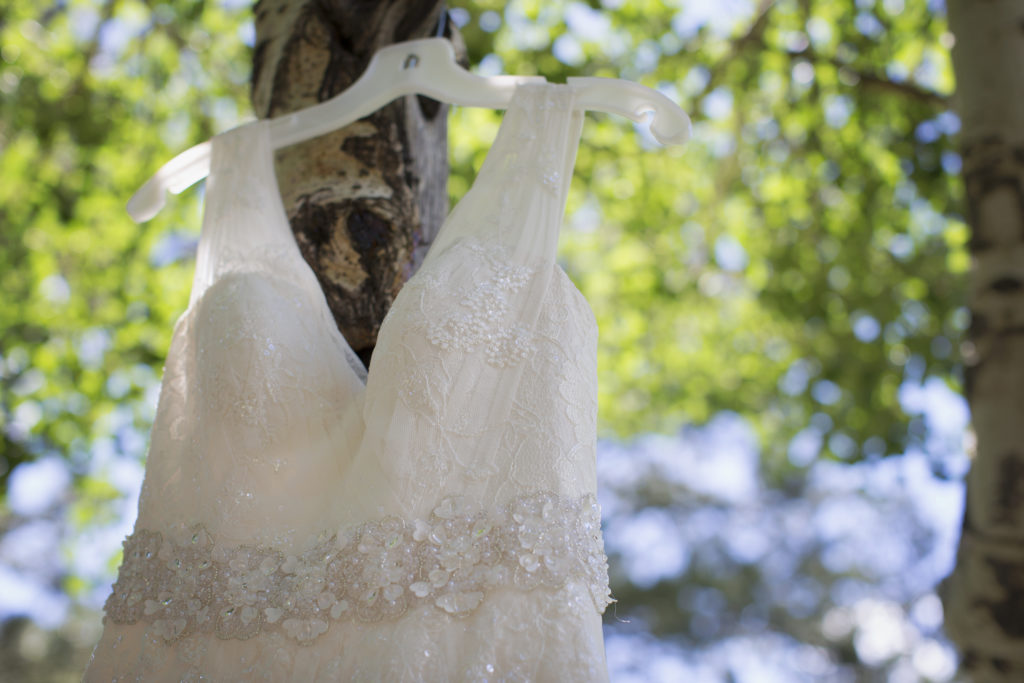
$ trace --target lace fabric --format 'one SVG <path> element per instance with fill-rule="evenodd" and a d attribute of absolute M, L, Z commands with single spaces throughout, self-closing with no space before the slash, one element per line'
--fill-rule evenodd
<path fill-rule="evenodd" d="M 216 138 L 191 303 L 175 328 L 152 437 L 138 520 L 107 608 L 104 633 L 85 680 L 605 680 L 600 614 L 608 603 L 607 571 L 595 499 L 596 325 L 587 303 L 553 260 L 581 122 L 570 85 L 533 84 L 519 88 L 477 180 L 449 217 L 419 272 L 403 288 L 384 322 L 368 374 L 336 329 L 317 282 L 296 248 L 276 189 L 267 122 L 254 122 Z"/>

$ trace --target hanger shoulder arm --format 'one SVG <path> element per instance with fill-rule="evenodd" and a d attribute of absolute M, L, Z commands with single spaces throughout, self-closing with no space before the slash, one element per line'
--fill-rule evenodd
<path fill-rule="evenodd" d="M 542 77 L 506 76 L 482 77 L 465 70 L 458 65 L 451 42 L 443 38 L 427 38 L 390 45 L 377 52 L 361 76 L 344 91 L 331 99 L 300 111 L 275 117 L 271 130 L 274 147 L 278 148 L 304 141 L 343 127 L 372 113 L 401 96 L 419 94 L 456 105 L 501 109 L 507 106 L 518 84 L 546 80 Z"/>
<path fill-rule="evenodd" d="M 651 113 L 651 133 L 661 143 L 667 145 L 685 144 L 691 137 L 691 122 L 689 116 L 676 104 L 662 93 L 634 82 L 621 79 L 590 77 L 571 77 L 566 80 L 575 89 L 577 106 L 582 109 L 601 111 L 626 117 L 638 123 L 643 121 L 647 113 Z"/>
<path fill-rule="evenodd" d="M 211 141 L 206 141 L 184 151 L 166 163 L 136 191 L 127 204 L 127 210 L 132 219 L 138 223 L 148 221 L 162 209 L 166 202 L 166 192 L 178 194 L 209 174 Z"/>
<path fill-rule="evenodd" d="M 502 109 L 507 107 L 517 86 L 528 82 L 545 82 L 542 76 L 504 76 L 484 77 L 470 73 L 457 64 L 452 44 L 444 38 L 429 38 L 392 45 L 379 51 L 356 82 L 334 98 L 301 111 L 275 117 L 270 128 L 273 146 L 279 148 L 319 136 L 342 127 L 368 115 L 400 96 L 416 93 L 458 105 Z M 576 107 L 616 114 L 640 123 L 651 112 L 651 133 L 661 144 L 683 144 L 691 137 L 691 122 L 686 113 L 662 93 L 633 82 L 617 79 L 586 77 L 572 77 L 567 81 L 576 92 Z M 148 221 L 165 206 L 166 192 L 179 193 L 206 176 L 210 167 L 210 144 L 209 140 L 178 155 L 168 162 L 133 195 L 126 208 L 136 222 Z"/>

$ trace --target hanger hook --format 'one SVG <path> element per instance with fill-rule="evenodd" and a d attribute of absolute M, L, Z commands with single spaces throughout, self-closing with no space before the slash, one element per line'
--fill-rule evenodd
<path fill-rule="evenodd" d="M 419 56 L 414 53 L 410 53 L 406 58 L 403 64 L 402 68 L 407 70 L 418 66 L 420 60 Z"/>

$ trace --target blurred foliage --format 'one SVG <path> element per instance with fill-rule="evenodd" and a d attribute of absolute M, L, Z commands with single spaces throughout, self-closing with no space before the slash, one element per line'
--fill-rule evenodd
<path fill-rule="evenodd" d="M 44 10 L 34 3 L 18 2 L 0 10 L 0 169 L 0 220 L 3 224 L 0 275 L 4 304 L 0 309 L 0 408 L 3 431 L 0 471 L 6 475 L 17 463 L 52 452 L 67 456 L 78 474 L 87 478 L 96 439 L 114 438 L 126 423 L 147 432 L 153 407 L 145 395 L 158 379 L 173 323 L 187 301 L 192 263 L 188 246 L 197 236 L 196 197 L 172 202 L 153 222 L 136 226 L 125 213 L 124 202 L 149 173 L 180 149 L 236 123 L 244 110 L 250 53 L 237 35 L 242 15 L 206 2 L 185 2 L 151 8 L 142 3 L 72 1 Z M 102 484 L 91 484 L 103 498 Z"/>
<path fill-rule="evenodd" d="M 599 455 L 599 476 L 615 606 L 605 617 L 609 659 L 618 681 L 828 681 L 832 683 L 950 681 L 956 673 L 957 655 L 942 633 L 943 613 L 936 586 L 951 566 L 960 519 L 963 484 L 935 477 L 923 452 L 851 465 L 822 459 L 812 464 L 798 492 L 767 486 L 760 476 L 755 438 L 744 419 L 721 412 L 706 427 L 686 430 L 677 437 L 649 435 L 626 448 L 606 444 Z M 966 410 L 950 422 L 948 434 L 963 433 Z M 668 675 L 651 662 L 661 657 L 675 664 Z"/>
<path fill-rule="evenodd" d="M 682 104 L 694 119 L 694 140 L 684 148 L 658 149 L 643 129 L 611 117 L 591 114 L 585 127 L 561 245 L 564 266 L 591 303 L 600 324 L 600 406 L 603 435 L 618 438 L 704 424 L 725 409 L 746 418 L 757 434 L 765 478 L 790 496 L 801 493 L 808 459 L 793 449 L 797 439 L 812 440 L 826 458 L 869 461 L 928 441 L 927 424 L 901 408 L 900 385 L 934 376 L 956 386 L 958 352 L 968 315 L 960 305 L 968 262 L 954 139 L 959 123 L 948 107 L 953 86 L 943 6 L 934 0 L 777 0 L 715 2 L 482 0 L 450 3 L 476 69 L 485 73 L 542 74 L 556 82 L 572 76 L 620 76 L 657 88 Z M 172 325 L 187 303 L 202 191 L 174 198 L 154 221 L 135 226 L 122 208 L 135 189 L 169 157 L 246 119 L 252 28 L 247 7 L 235 2 L 142 3 L 135 0 L 64 0 L 45 7 L 19 0 L 0 7 L 0 421 L 2 481 L 20 464 L 55 456 L 65 459 L 74 479 L 64 501 L 40 513 L 67 520 L 72 539 L 113 521 L 132 487 L 115 476 L 119 461 L 141 461 Z M 453 200 L 465 193 L 497 129 L 498 113 L 465 109 L 454 111 L 450 131 Z M 70 594 L 86 600 L 98 587 L 67 568 L 55 580 Z M 654 618 L 658 631 L 679 632 L 684 613 Z M 662 600 L 655 592 L 643 597 L 621 580 L 615 591 L 631 600 Z M 3 529 L 18 525 L 3 487 Z"/>
<path fill-rule="evenodd" d="M 684 148 L 650 149 L 617 120 L 590 120 L 585 128 L 568 212 L 586 210 L 561 241 L 567 268 L 596 311 L 600 327 L 601 417 L 604 434 L 622 436 L 704 423 L 719 410 L 733 410 L 754 420 L 774 471 L 784 471 L 784 456 L 792 436 L 813 423 L 829 454 L 850 460 L 902 452 L 908 441 L 924 436 L 921 425 L 910 425 L 898 402 L 898 388 L 908 374 L 952 377 L 967 315 L 960 307 L 967 264 L 967 228 L 960 218 L 959 161 L 950 138 L 959 128 L 947 101 L 953 86 L 945 22 L 935 3 L 792 1 L 750 3 L 572 2 L 518 2 L 502 12 L 503 2 L 475 2 L 462 29 L 474 64 L 497 59 L 504 73 L 540 73 L 557 82 L 573 76 L 621 76 L 657 88 L 681 103 L 694 119 L 694 140 Z M 463 141 L 478 115 L 464 111 L 452 123 L 458 173 L 467 176 L 484 146 Z"/>
<path fill-rule="evenodd" d="M 99 639 L 102 627 L 91 611 L 79 610 L 55 630 L 44 629 L 27 618 L 21 617 L 10 619 L 0 624 L 0 681 L 14 683 L 76 683 L 80 681 L 94 644 Z"/>

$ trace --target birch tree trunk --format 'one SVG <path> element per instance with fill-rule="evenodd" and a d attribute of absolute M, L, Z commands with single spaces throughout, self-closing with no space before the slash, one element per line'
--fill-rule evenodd
<path fill-rule="evenodd" d="M 447 175 L 446 104 L 412 96 L 398 100 L 350 126 L 277 152 L 276 167 L 282 197 L 300 250 L 318 277 L 341 333 L 368 365 L 381 322 L 399 289 L 419 265 L 447 212 Z M 324 101 L 346 89 L 361 74 L 375 52 L 387 44 L 435 35 L 440 24 L 446 37 L 455 41 L 457 53 L 462 54 L 461 42 L 448 21 L 439 22 L 444 4 L 438 0 L 382 0 L 376 3 L 354 0 L 260 0 L 255 6 L 256 37 L 251 96 L 257 117 L 274 117 Z"/>
<path fill-rule="evenodd" d="M 969 304 L 973 320 L 965 360 L 965 385 L 977 439 L 977 450 L 968 479 L 963 533 L 955 571 L 947 583 L 945 599 L 947 631 L 961 649 L 963 673 L 978 683 L 1024 681 L 1024 3 L 1019 0 L 949 0 L 949 22 L 956 39 L 953 55 L 962 128 L 961 139 L 973 262 Z"/>

